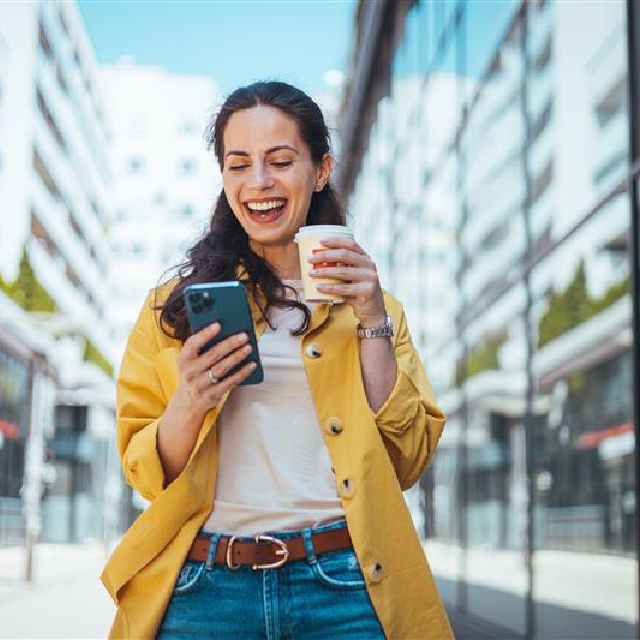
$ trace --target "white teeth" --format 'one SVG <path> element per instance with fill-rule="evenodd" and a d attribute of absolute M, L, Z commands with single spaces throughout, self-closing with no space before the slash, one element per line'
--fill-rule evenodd
<path fill-rule="evenodd" d="M 280 201 L 274 201 L 261 203 L 253 202 L 249 202 L 245 204 L 250 210 L 264 211 L 276 208 L 281 206 L 285 204 L 284 200 Z"/>

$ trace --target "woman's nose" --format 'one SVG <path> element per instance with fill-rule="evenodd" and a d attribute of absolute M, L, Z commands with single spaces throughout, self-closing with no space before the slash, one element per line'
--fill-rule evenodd
<path fill-rule="evenodd" d="M 270 174 L 267 167 L 259 165 L 255 165 L 252 170 L 250 176 L 250 187 L 257 188 L 263 188 L 268 187 L 273 185 L 273 179 Z"/>

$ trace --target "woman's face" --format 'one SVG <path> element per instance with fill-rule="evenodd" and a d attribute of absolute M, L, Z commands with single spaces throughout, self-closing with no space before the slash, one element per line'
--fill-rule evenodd
<path fill-rule="evenodd" d="M 251 246 L 255 251 L 256 245 L 278 246 L 291 243 L 296 232 L 305 222 L 314 189 L 324 186 L 329 177 L 332 161 L 330 154 L 326 154 L 320 166 L 313 165 L 308 147 L 299 136 L 297 122 L 276 108 L 261 105 L 234 113 L 230 118 L 223 133 L 223 165 L 222 174 L 224 191 L 232 210 L 249 237 Z"/>

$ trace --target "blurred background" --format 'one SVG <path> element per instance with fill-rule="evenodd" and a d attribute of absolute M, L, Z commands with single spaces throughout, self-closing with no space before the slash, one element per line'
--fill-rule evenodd
<path fill-rule="evenodd" d="M 347 204 L 350 227 L 378 265 L 383 285 L 405 302 L 410 328 L 448 422 L 433 465 L 405 495 L 459 638 L 622 639 L 638 637 L 638 386 L 638 174 L 640 170 L 640 12 L 634 0 L 348 0 L 337 2 L 40 2 L 0 3 L 0 619 L 0 637 L 105 637 L 114 609 L 96 579 L 106 555 L 147 503 L 124 483 L 114 442 L 114 381 L 126 339 L 144 296 L 207 224 L 210 206 L 221 187 L 219 172 L 201 137 L 208 117 L 232 89 L 257 79 L 281 79 L 297 85 L 319 101 L 331 130 L 338 164 L 333 179 Z"/>

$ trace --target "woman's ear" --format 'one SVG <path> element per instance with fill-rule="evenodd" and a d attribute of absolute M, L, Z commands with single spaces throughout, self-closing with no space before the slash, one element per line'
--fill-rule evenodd
<path fill-rule="evenodd" d="M 329 153 L 325 153 L 319 166 L 317 172 L 317 177 L 315 186 L 314 191 L 321 191 L 326 185 L 329 180 L 330 175 L 333 165 L 334 161 L 332 155 Z"/>

